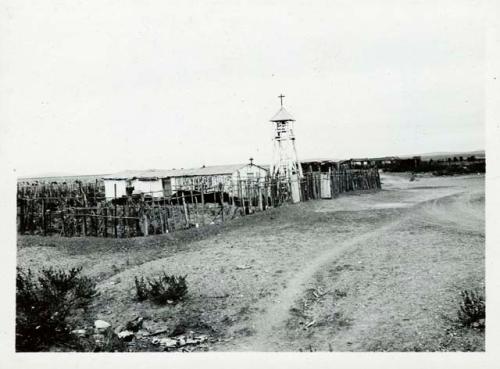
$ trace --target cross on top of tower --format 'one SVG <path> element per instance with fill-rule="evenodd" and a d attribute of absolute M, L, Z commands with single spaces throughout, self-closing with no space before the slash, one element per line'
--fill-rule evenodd
<path fill-rule="evenodd" d="M 270 121 L 273 122 L 279 122 L 294 121 L 293 117 L 286 110 L 283 106 L 283 100 L 285 96 L 286 95 L 281 94 L 277 97 L 280 98 L 281 107 L 280 109 Z"/>
<path fill-rule="evenodd" d="M 286 97 L 282 94 L 281 93 L 278 97 L 280 98 L 281 107 L 283 107 L 283 98 Z"/>

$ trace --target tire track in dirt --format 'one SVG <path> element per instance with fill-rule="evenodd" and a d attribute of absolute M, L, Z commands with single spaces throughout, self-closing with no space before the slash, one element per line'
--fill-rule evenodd
<path fill-rule="evenodd" d="M 240 351 L 280 351 L 280 345 L 286 345 L 286 343 L 280 343 L 286 330 L 284 326 L 290 315 L 290 309 L 306 288 L 306 284 L 313 279 L 315 274 L 325 266 L 333 262 L 349 250 L 352 251 L 365 244 L 373 238 L 386 237 L 388 232 L 401 227 L 406 221 L 422 220 L 434 214 L 437 222 L 442 212 L 446 213 L 457 207 L 461 210 L 460 218 L 475 211 L 470 205 L 471 195 L 462 193 L 455 194 L 420 202 L 409 208 L 399 219 L 391 220 L 386 224 L 344 241 L 323 252 L 307 263 L 301 271 L 290 281 L 288 285 L 274 301 L 264 306 L 265 312 L 255 317 L 252 323 L 253 335 L 243 338 L 230 344 L 231 350 Z M 440 225 L 448 223 L 449 217 L 445 217 Z M 439 208 L 439 214 L 432 213 Z M 464 222 L 467 229 L 470 223 Z M 286 346 L 281 348 L 286 350 Z"/>
<path fill-rule="evenodd" d="M 275 345 L 279 345 L 279 338 L 275 333 L 282 334 L 284 325 L 290 314 L 290 309 L 298 297 L 305 289 L 305 284 L 313 278 L 314 274 L 324 266 L 332 262 L 348 250 L 365 243 L 371 239 L 382 235 L 394 228 L 398 227 L 408 216 L 404 216 L 399 219 L 391 222 L 376 229 L 352 238 L 334 246 L 334 248 L 322 253 L 309 262 L 289 283 L 283 291 L 276 299 L 276 303 L 267 305 L 265 312 L 261 315 L 255 318 L 252 327 L 255 333 L 252 336 L 242 340 L 236 344 L 236 350 L 240 349 L 247 351 L 276 351 Z"/>
<path fill-rule="evenodd" d="M 484 201 L 484 193 L 478 192 L 470 192 L 466 193 L 462 193 L 449 197 L 434 199 L 423 208 L 422 216 L 420 220 L 428 224 L 453 228 L 465 231 L 484 233 L 485 218 L 484 207 L 479 205 L 479 202 Z M 453 200 L 451 201 L 442 201 L 444 200 Z"/>

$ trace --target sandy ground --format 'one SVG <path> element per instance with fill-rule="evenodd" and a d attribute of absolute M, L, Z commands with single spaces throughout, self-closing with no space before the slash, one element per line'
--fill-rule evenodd
<path fill-rule="evenodd" d="M 138 315 L 144 316 L 147 330 L 181 327 L 211 336 L 210 343 L 200 349 L 231 351 L 285 351 L 314 350 L 353 351 L 484 350 L 483 332 L 452 330 L 450 320 L 456 316 L 459 294 L 462 289 L 484 289 L 484 176 L 438 177 L 420 177 L 411 183 L 406 175 L 382 175 L 383 191 L 343 196 L 337 199 L 314 201 L 292 205 L 235 220 L 222 226 L 195 233 L 122 240 L 82 238 L 76 239 L 20 237 L 18 244 L 18 265 L 35 269 L 45 266 L 83 266 L 85 273 L 98 279 L 100 295 L 89 313 L 89 319 L 103 319 L 117 326 Z M 134 276 L 155 276 L 164 271 L 173 274 L 188 274 L 189 298 L 180 305 L 162 307 L 134 301 Z"/>

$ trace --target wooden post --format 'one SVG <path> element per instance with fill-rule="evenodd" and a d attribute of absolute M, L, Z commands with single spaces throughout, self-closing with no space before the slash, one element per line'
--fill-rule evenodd
<path fill-rule="evenodd" d="M 273 202 L 275 201 L 274 198 L 273 181 L 273 180 L 270 176 L 269 181 L 269 188 L 270 202 L 271 202 L 270 206 L 273 207 L 274 207 L 275 203 Z"/>
<path fill-rule="evenodd" d="M 92 216 L 91 218 L 93 221 L 94 232 L 96 237 L 98 236 L 99 226 L 99 220 L 97 207 L 96 209 L 91 211 Z"/>
<path fill-rule="evenodd" d="M 165 208 L 165 221 L 166 233 L 168 233 L 169 232 L 171 227 L 169 223 L 169 215 L 170 209 L 166 207 Z"/>
<path fill-rule="evenodd" d="M 222 189 L 222 185 L 220 183 L 219 186 L 220 192 L 219 190 L 220 196 L 221 214 L 221 221 L 224 222 L 224 206 L 223 202 L 224 202 Z"/>
<path fill-rule="evenodd" d="M 251 181 L 247 179 L 246 183 L 248 199 L 249 208 L 249 212 L 250 214 L 253 213 L 253 187 Z"/>
<path fill-rule="evenodd" d="M 160 224 L 161 228 L 161 232 L 163 235 L 166 231 L 165 227 L 164 212 L 164 208 L 161 208 L 160 206 L 159 210 Z"/>
<path fill-rule="evenodd" d="M 260 211 L 263 211 L 264 209 L 262 195 L 262 189 L 259 182 L 258 191 L 258 204 Z"/>
<path fill-rule="evenodd" d="M 41 220 L 44 237 L 46 234 L 46 230 L 45 213 L 45 200 L 43 197 L 41 200 Z"/>
<path fill-rule="evenodd" d="M 145 211 L 143 213 L 143 222 L 144 232 L 144 236 L 148 236 L 149 234 L 149 229 L 148 218 Z"/>
<path fill-rule="evenodd" d="M 27 233 L 29 230 L 30 234 L 32 232 L 33 224 L 34 211 L 33 207 L 33 203 L 32 199 L 26 199 L 27 215 Z"/>
<path fill-rule="evenodd" d="M 334 167 L 331 172 L 331 176 L 332 190 L 332 198 L 335 197 L 336 197 L 336 184 L 335 180 L 336 178 L 335 176 L 336 172 Z"/>
<path fill-rule="evenodd" d="M 83 214 L 83 235 L 86 236 L 87 236 L 87 231 L 86 214 L 87 210 L 86 208 L 82 208 Z"/>
<path fill-rule="evenodd" d="M 125 204 L 123 207 L 123 212 L 122 223 L 124 230 L 124 236 L 126 233 L 127 237 L 130 237 L 130 229 L 128 226 L 128 214 L 129 216 L 128 206 Z"/>
<path fill-rule="evenodd" d="M 163 201 L 163 206 L 161 211 L 162 217 L 163 215 L 162 222 L 162 227 L 163 225 L 162 233 L 167 233 L 168 229 L 167 220 L 167 214 L 165 200 L 165 192 L 164 190 L 162 199 Z"/>
<path fill-rule="evenodd" d="M 194 220 L 191 221 L 194 223 L 198 223 L 197 204 L 193 195 L 193 190 L 191 187 L 190 193 L 191 205 L 192 209 L 194 206 Z M 194 181 L 193 179 L 193 185 L 191 186 L 194 186 Z"/>
<path fill-rule="evenodd" d="M 64 208 L 61 211 L 61 216 L 62 228 L 61 235 L 65 236 L 64 235 L 66 234 L 65 225 Z"/>
<path fill-rule="evenodd" d="M 184 211 L 185 220 L 186 222 L 186 226 L 189 226 L 189 217 L 187 205 L 186 205 L 184 193 L 182 193 L 181 200 L 182 198 L 182 203 Z"/>
<path fill-rule="evenodd" d="M 198 201 L 196 196 L 194 197 L 195 207 L 195 216 L 196 220 L 195 222 L 198 226 L 199 222 L 198 205 Z"/>
<path fill-rule="evenodd" d="M 117 224 L 117 206 L 116 202 L 117 196 L 117 191 L 116 182 L 114 185 L 114 215 L 113 219 L 114 227 L 114 235 L 116 239 L 118 237 Z"/>
<path fill-rule="evenodd" d="M 233 189 L 233 192 L 236 191 L 236 196 L 238 199 L 239 203 L 239 207 L 241 208 L 243 203 L 242 200 L 242 194 L 241 185 L 240 178 L 241 180 L 240 173 L 238 170 L 235 185 L 235 189 Z M 234 199 L 233 200 L 234 202 Z"/>
<path fill-rule="evenodd" d="M 201 193 L 202 211 L 202 223 L 205 224 L 205 205 L 204 196 L 205 186 L 203 182 L 201 185 Z"/>
<path fill-rule="evenodd" d="M 50 233 L 51 226 L 52 222 L 52 211 L 50 207 L 48 210 L 48 213 L 46 219 L 46 224 L 45 228 L 47 229 L 48 227 Z M 46 231 L 45 232 L 46 234 Z"/>
<path fill-rule="evenodd" d="M 95 236 L 95 220 L 94 213 L 92 209 L 89 209 L 89 225 L 88 230 L 89 236 Z"/>
<path fill-rule="evenodd" d="M 104 236 L 105 238 L 109 235 L 107 233 L 108 231 L 108 226 L 107 219 L 108 221 L 107 207 L 105 207 L 103 208 L 104 220 Z"/>
<path fill-rule="evenodd" d="M 250 195 L 248 179 L 244 183 L 245 203 L 245 213 L 248 214 L 246 213 L 250 214 L 250 207 L 251 207 L 250 203 L 251 199 Z"/>
<path fill-rule="evenodd" d="M 135 226 L 135 230 L 134 234 L 137 236 L 139 236 L 141 231 L 140 222 L 140 205 L 135 204 L 134 207 Z"/>
<path fill-rule="evenodd" d="M 20 230 L 19 228 L 20 234 L 24 234 L 25 230 L 25 202 L 24 198 L 21 198 L 17 201 L 19 201 L 20 207 Z"/>

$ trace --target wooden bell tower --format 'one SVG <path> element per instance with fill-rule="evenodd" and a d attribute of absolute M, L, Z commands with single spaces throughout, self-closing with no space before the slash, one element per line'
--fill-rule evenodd
<path fill-rule="evenodd" d="M 302 169 L 297 154 L 295 143 L 295 138 L 293 130 L 293 126 L 294 118 L 286 110 L 283 106 L 283 99 L 285 96 L 281 94 L 279 97 L 280 98 L 281 108 L 270 120 L 275 125 L 274 129 L 273 148 L 273 159 L 271 163 L 270 175 L 275 178 L 277 177 L 286 180 L 293 178 L 302 178 Z"/>

